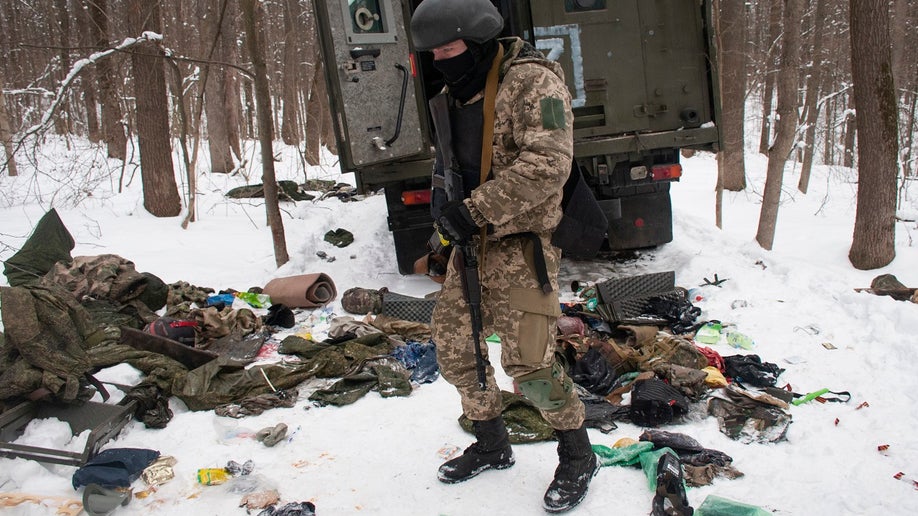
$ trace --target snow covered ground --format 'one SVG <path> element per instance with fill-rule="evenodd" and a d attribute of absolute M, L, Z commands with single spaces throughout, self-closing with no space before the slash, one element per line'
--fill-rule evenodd
<path fill-rule="evenodd" d="M 761 249 L 754 241 L 767 162 L 759 154 L 747 156 L 748 190 L 724 195 L 724 230 L 714 227 L 716 163 L 710 154 L 685 160 L 683 181 L 673 186 L 674 242 L 625 262 L 564 262 L 564 296 L 572 279 L 593 281 L 629 274 L 675 270 L 677 285 L 699 289 L 702 318 L 728 322 L 756 341 L 753 353 L 786 369 L 778 381 L 804 393 L 822 388 L 852 393 L 850 403 L 810 403 L 795 407 L 787 441 L 773 444 L 742 444 L 720 433 L 716 420 L 699 413 L 665 429 L 690 435 L 706 446 L 728 453 L 744 477 L 688 490 L 689 501 L 696 507 L 711 493 L 755 505 L 782 515 L 907 515 L 918 513 L 918 493 L 912 483 L 894 479 L 896 472 L 918 479 L 918 410 L 918 367 L 914 362 L 918 317 L 918 305 L 853 291 L 882 273 L 891 273 L 908 286 L 918 286 L 918 227 L 914 221 L 897 223 L 897 257 L 891 265 L 875 271 L 856 271 L 847 260 L 855 214 L 856 173 L 843 168 L 815 167 L 808 196 L 796 191 L 797 170 L 787 169 L 773 252 Z M 152 494 L 117 510 L 115 514 L 243 514 L 232 484 L 201 486 L 195 480 L 196 469 L 254 460 L 256 480 L 279 490 L 282 502 L 311 500 L 320 514 L 417 515 L 542 514 L 541 500 L 557 462 L 554 442 L 515 446 L 517 464 L 509 470 L 486 472 L 464 484 L 448 485 L 437 482 L 438 452 L 445 446 L 465 447 L 472 438 L 458 426 L 459 399 L 443 379 L 418 387 L 409 397 L 383 399 L 374 391 L 348 407 L 313 407 L 303 395 L 295 407 L 277 409 L 239 420 L 217 417 L 213 411 L 191 412 L 176 397 L 170 402 L 175 415 L 166 428 L 152 431 L 133 421 L 107 447 L 147 447 L 176 458 L 175 478 Z M 276 277 L 323 271 L 333 278 L 340 296 L 329 308 L 341 316 L 340 293 L 351 287 L 380 288 L 421 297 L 438 287 L 426 278 L 399 276 L 381 194 L 346 203 L 335 198 L 282 204 L 290 262 L 277 269 L 261 201 L 227 199 L 222 193 L 247 181 L 243 176 L 202 175 L 199 180 L 198 220 L 182 231 L 179 218 L 156 219 L 142 208 L 139 169 L 124 169 L 126 187 L 118 194 L 119 169 L 103 163 L 101 153 L 73 140 L 69 149 L 49 144 L 33 165 L 20 164 L 20 177 L 0 177 L 0 260 L 17 251 L 47 209 L 54 206 L 77 242 L 73 256 L 115 253 L 169 282 L 183 280 L 199 286 L 245 290 Z M 640 469 L 604 467 L 595 479 L 576 515 L 648 515 L 652 496 Z M 74 467 L 45 465 L 21 459 L 0 459 L 0 493 L 25 493 L 80 498 L 70 485 Z M 20 442 L 57 448 L 82 449 L 82 442 L 58 421 L 45 420 L 27 432 Z M 353 183 L 352 175 L 340 175 L 332 157 L 327 165 L 303 170 L 291 149 L 281 149 L 278 179 L 321 178 Z M 226 437 L 281 423 L 289 425 L 290 438 L 270 449 L 248 437 Z M 637 438 L 642 429 L 628 423 L 609 434 L 590 429 L 592 443 L 610 446 L 621 437 Z M 354 245 L 339 249 L 322 240 L 325 232 L 341 227 L 355 234 Z M 122 365 L 99 373 L 103 379 L 127 384 L 141 378 L 130 366 Z M 0 514 L 55 514 L 52 508 L 26 503 Z M 916 218 L 918 193 L 912 186 L 900 211 L 904 218 Z M 715 274 L 728 280 L 720 287 L 698 286 Z M 724 343 L 713 347 L 723 355 L 740 353 Z M 261 182 L 257 168 L 249 168 L 249 183 Z M 332 263 L 317 256 L 318 250 L 336 258 Z M 510 378 L 499 376 L 500 384 L 510 390 Z"/>

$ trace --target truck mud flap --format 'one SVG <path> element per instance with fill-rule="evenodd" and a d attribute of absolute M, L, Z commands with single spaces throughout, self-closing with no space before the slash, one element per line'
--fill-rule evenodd
<path fill-rule="evenodd" d="M 426 246 L 428 240 L 433 232 L 433 228 L 431 222 L 412 226 L 408 226 L 392 230 L 399 274 L 408 275 L 413 274 L 413 270 L 414 262 L 419 258 L 427 254 L 428 250 Z"/>
<path fill-rule="evenodd" d="M 672 227 L 672 208 L 669 190 L 620 198 L 620 218 L 609 217 L 608 244 L 611 251 L 635 249 L 657 246 L 670 242 L 673 238 Z"/>

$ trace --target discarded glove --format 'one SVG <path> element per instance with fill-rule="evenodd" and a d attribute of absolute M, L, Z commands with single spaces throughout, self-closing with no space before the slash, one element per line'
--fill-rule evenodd
<path fill-rule="evenodd" d="M 282 440 L 283 440 L 287 432 L 287 426 L 283 423 L 278 423 L 276 426 L 263 428 L 256 433 L 255 438 L 258 441 L 262 442 L 265 446 L 272 447 Z"/>
<path fill-rule="evenodd" d="M 234 476 L 247 475 L 251 473 L 254 469 L 255 465 L 253 460 L 249 459 L 244 462 L 243 464 L 239 464 L 237 461 L 233 460 L 228 461 L 228 462 L 224 469 L 230 474 Z"/>

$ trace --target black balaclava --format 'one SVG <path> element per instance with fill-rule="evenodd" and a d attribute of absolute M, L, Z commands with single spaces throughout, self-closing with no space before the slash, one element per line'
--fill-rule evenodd
<path fill-rule="evenodd" d="M 460 101 L 466 102 L 484 88 L 489 70 L 497 51 L 497 41 L 493 39 L 481 44 L 465 40 L 468 49 L 463 53 L 448 59 L 434 61 L 433 66 L 442 73 L 445 81 L 449 87 L 450 95 Z"/>

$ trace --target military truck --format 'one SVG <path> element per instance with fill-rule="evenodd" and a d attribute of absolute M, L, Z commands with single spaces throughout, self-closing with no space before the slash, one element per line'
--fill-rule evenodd
<path fill-rule="evenodd" d="M 711 0 L 492 0 L 506 21 L 503 36 L 520 36 L 562 65 L 573 101 L 575 161 L 608 218 L 607 249 L 618 251 L 658 246 L 673 240 L 670 185 L 681 177 L 680 152 L 683 148 L 716 151 L 720 145 L 717 123 L 719 108 L 711 6 Z M 410 274 L 414 260 L 425 254 L 432 223 L 429 208 L 435 140 L 426 102 L 443 88 L 429 52 L 416 52 L 408 29 L 410 17 L 421 0 L 314 0 L 322 56 L 326 65 L 328 87 L 342 172 L 354 172 L 360 192 L 384 190 L 388 209 L 388 226 L 393 236 L 400 273 Z"/>

